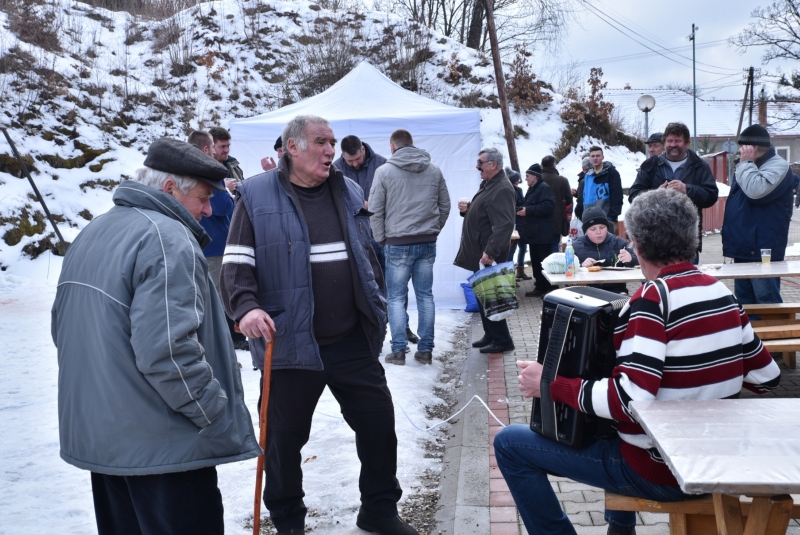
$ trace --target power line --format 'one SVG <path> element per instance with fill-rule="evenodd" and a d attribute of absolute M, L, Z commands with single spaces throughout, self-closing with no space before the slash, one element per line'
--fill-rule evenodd
<path fill-rule="evenodd" d="M 651 51 L 666 59 L 684 67 L 690 67 L 690 66 L 664 54 L 628 34 L 610 22 L 606 17 L 606 15 L 596 8 L 587 3 L 586 5 L 604 22 L 625 36 Z M 716 75 L 724 75 L 724 72 L 717 72 L 700 69 L 696 69 L 699 71 Z M 725 70 L 731 70 L 730 68 Z M 609 17 L 613 20 L 613 18 Z"/>
<path fill-rule="evenodd" d="M 656 40 L 648 37 L 627 26 L 609 15 L 606 15 L 612 20 L 637 35 L 649 41 L 660 48 L 665 51 L 672 51 L 662 43 L 657 42 Z M 730 71 L 737 70 L 713 65 L 712 65 L 698 61 L 695 61 L 695 63 L 714 68 Z M 619 18 L 626 19 L 626 17 L 605 4 L 599 0 L 595 0 L 605 7 L 609 11 L 616 13 Z M 677 56 L 688 61 L 694 61 L 690 58 L 673 52 Z M 629 23 L 633 26 L 637 25 L 631 21 Z M 592 9 L 596 9 L 593 5 Z M 647 32 L 643 28 L 642 31 Z"/>
<path fill-rule="evenodd" d="M 560 64 L 548 67 L 554 69 L 572 66 L 573 65 L 583 65 L 603 62 L 604 63 L 608 63 L 616 61 L 623 61 L 633 59 L 638 59 L 651 56 L 658 55 L 658 52 L 648 52 L 650 51 L 605 58 L 594 59 L 577 62 Z M 727 40 L 719 40 L 697 45 L 697 49 L 715 47 L 727 42 Z M 668 51 L 675 50 L 679 50 L 691 48 L 691 45 L 685 45 L 680 47 L 676 47 L 672 49 L 665 49 Z"/>

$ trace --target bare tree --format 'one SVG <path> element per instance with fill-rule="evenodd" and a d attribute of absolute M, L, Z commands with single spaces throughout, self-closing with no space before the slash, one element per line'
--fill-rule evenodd
<path fill-rule="evenodd" d="M 800 61 L 800 0 L 777 0 L 767 7 L 758 7 L 751 12 L 751 17 L 755 20 L 743 31 L 729 40 L 731 44 L 745 50 L 751 47 L 766 47 L 762 57 L 765 63 L 778 59 L 786 59 L 794 61 Z"/>
<path fill-rule="evenodd" d="M 575 0 L 492 0 L 500 46 L 505 50 L 512 51 L 515 44 L 524 44 L 529 48 L 536 48 L 537 43 L 546 42 L 553 45 L 557 44 L 563 32 L 566 21 L 571 17 Z M 377 8 L 400 11 L 409 17 L 473 49 L 486 51 L 488 45 L 485 4 L 483 0 L 378 0 L 372 3 Z"/>

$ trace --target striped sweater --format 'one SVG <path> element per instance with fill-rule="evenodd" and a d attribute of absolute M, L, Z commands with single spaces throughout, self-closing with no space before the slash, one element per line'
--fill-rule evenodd
<path fill-rule="evenodd" d="M 553 398 L 583 412 L 615 420 L 621 440 L 620 450 L 627 463 L 642 477 L 654 483 L 677 486 L 677 482 L 660 456 L 652 440 L 635 420 L 629 407 L 632 400 L 718 399 L 738 397 L 742 387 L 761 394 L 777 386 L 780 379 L 779 368 L 754 332 L 742 307 L 728 289 L 716 279 L 699 271 L 688 262 L 665 267 L 658 275 L 668 287 L 668 318 L 665 326 L 658 288 L 651 282 L 640 287 L 620 312 L 621 322 L 615 331 L 616 365 L 610 378 L 596 381 L 558 377 L 550 386 Z"/>

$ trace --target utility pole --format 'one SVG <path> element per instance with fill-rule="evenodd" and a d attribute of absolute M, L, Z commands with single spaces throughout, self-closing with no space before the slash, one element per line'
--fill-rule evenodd
<path fill-rule="evenodd" d="M 489 33 L 497 87 L 509 156 L 511 167 L 516 171 L 520 171 L 515 144 L 505 87 L 505 83 L 493 15 L 493 0 L 484 0 L 487 18 L 487 25 Z"/>
<path fill-rule="evenodd" d="M 698 132 L 697 134 L 696 107 L 696 80 L 695 57 L 695 51 L 696 31 L 699 29 L 693 22 L 692 27 L 692 32 L 689 38 L 692 42 L 693 64 L 692 62 L 693 78 L 693 151 L 697 153 L 697 140 Z"/>
<path fill-rule="evenodd" d="M 754 68 L 750 67 L 749 75 L 750 79 L 750 94 L 749 117 L 749 126 L 753 125 L 753 119 L 754 97 Z"/>
<path fill-rule="evenodd" d="M 753 78 L 754 68 L 750 67 L 747 71 L 747 75 L 744 96 L 741 109 L 739 123 L 737 129 L 736 137 L 738 138 L 741 132 L 744 113 L 747 100 L 747 96 L 753 82 Z"/>

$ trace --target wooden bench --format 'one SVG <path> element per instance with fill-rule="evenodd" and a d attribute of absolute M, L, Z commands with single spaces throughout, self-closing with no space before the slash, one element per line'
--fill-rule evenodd
<path fill-rule="evenodd" d="M 713 499 L 711 495 L 704 495 L 696 499 L 677 502 L 662 502 L 620 495 L 605 491 L 605 508 L 613 510 L 669 514 L 670 535 L 718 535 Z M 792 495 L 793 503 L 790 514 L 790 518 L 800 518 L 800 496 Z M 752 499 L 743 496 L 739 503 L 743 517 L 748 517 Z"/>
<path fill-rule="evenodd" d="M 800 303 L 776 303 L 774 304 L 753 304 L 743 305 L 746 313 L 750 315 L 755 314 L 759 316 L 760 320 L 752 320 L 753 329 L 762 341 L 767 350 L 774 353 L 782 353 L 783 360 L 787 367 L 793 370 L 796 366 L 796 352 L 800 350 L 800 321 L 795 318 L 800 311 Z"/>

